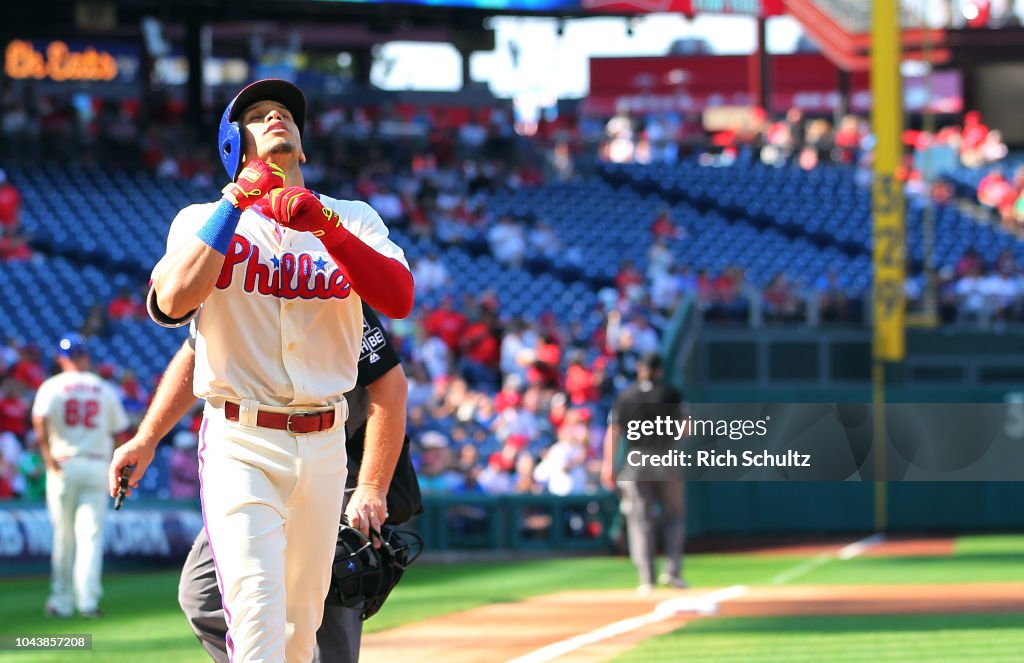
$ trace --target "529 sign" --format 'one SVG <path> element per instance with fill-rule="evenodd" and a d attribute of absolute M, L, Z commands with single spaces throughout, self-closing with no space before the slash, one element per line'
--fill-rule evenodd
<path fill-rule="evenodd" d="M 96 418 L 99 413 L 99 402 L 96 400 L 86 400 L 70 399 L 65 402 L 64 413 L 64 422 L 66 426 L 71 427 L 82 426 L 86 428 L 96 428 Z"/>

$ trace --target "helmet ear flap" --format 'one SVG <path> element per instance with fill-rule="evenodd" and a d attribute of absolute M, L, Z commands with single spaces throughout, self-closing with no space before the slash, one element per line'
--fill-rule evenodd
<path fill-rule="evenodd" d="M 235 101 L 231 102 L 225 110 L 220 122 L 218 140 L 219 153 L 222 163 L 232 182 L 237 178 L 243 166 L 242 160 L 241 129 L 239 122 L 229 120 Z"/>

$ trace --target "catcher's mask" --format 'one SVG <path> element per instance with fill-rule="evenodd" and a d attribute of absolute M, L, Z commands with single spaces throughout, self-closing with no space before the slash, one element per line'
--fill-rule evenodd
<path fill-rule="evenodd" d="M 397 530 L 384 525 L 379 532 L 371 528 L 371 536 L 380 540 L 380 548 L 375 548 L 371 539 L 346 524 L 340 524 L 330 586 L 326 603 L 359 610 L 361 620 L 366 620 L 379 610 L 409 565 L 417 559 L 423 549 L 423 538 L 414 532 Z"/>
<path fill-rule="evenodd" d="M 257 101 L 272 100 L 282 103 L 289 111 L 300 133 L 303 134 L 307 108 L 306 100 L 300 89 L 290 82 L 278 79 L 265 79 L 249 84 L 227 105 L 220 122 L 218 136 L 218 144 L 221 161 L 232 181 L 236 179 L 244 166 L 242 159 L 242 128 L 239 116 L 245 109 Z"/>

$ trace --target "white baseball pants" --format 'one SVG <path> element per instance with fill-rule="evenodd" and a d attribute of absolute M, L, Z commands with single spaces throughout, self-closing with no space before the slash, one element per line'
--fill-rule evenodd
<path fill-rule="evenodd" d="M 109 502 L 106 479 L 108 462 L 100 458 L 72 457 L 63 462 L 60 472 L 47 471 L 46 500 L 53 531 L 51 596 L 46 604 L 62 614 L 71 614 L 74 607 L 83 612 L 96 610 L 102 593 L 101 584 L 104 539 L 103 528 Z"/>
<path fill-rule="evenodd" d="M 223 601 L 228 628 L 227 647 L 232 662 L 307 663 L 311 661 L 330 580 L 347 473 L 344 424 L 348 408 L 343 400 L 336 408 L 336 422 L 333 430 L 294 436 L 286 431 L 254 427 L 225 419 L 223 409 L 208 404 L 200 433 L 199 460 L 203 514 Z M 244 409 L 240 420 L 248 420 Z"/>

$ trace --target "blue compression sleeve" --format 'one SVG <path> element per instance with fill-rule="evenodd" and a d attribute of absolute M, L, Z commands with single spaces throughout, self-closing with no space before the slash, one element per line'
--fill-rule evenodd
<path fill-rule="evenodd" d="M 195 236 L 221 254 L 226 255 L 242 212 L 227 200 L 222 200 L 214 212 L 204 225 L 197 232 Z"/>

